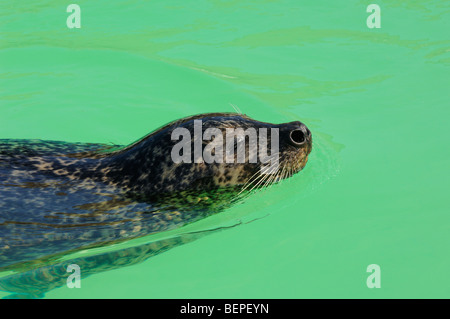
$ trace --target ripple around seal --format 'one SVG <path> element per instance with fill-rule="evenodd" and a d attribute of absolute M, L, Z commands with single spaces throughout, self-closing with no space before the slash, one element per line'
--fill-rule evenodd
<path fill-rule="evenodd" d="M 0 97 L 6 106 L 2 109 L 0 132 L 0 138 L 29 138 L 75 142 L 87 142 L 127 144 L 145 135 L 154 129 L 176 119 L 195 114 L 211 112 L 234 112 L 232 104 L 239 106 L 244 114 L 249 110 L 253 110 L 252 116 L 259 120 L 275 121 L 282 118 L 275 109 L 248 94 L 243 93 L 237 86 L 202 71 L 170 64 L 123 52 L 107 50 L 73 50 L 58 48 L 37 47 L 0 50 L 0 58 L 3 63 L 0 75 L 0 86 L 9 89 L 0 92 Z"/>
<path fill-rule="evenodd" d="M 193 114 L 222 111 L 233 111 L 231 104 L 237 105 L 243 112 L 258 120 L 282 123 L 287 121 L 285 115 L 278 113 L 276 109 L 245 93 L 232 84 L 200 70 L 173 65 L 131 54 L 106 50 L 70 50 L 58 48 L 31 47 L 24 49 L 9 49 L 0 51 L 0 58 L 5 62 L 0 75 L 0 84 L 9 86 L 10 90 L 2 92 L 0 97 L 5 101 L 8 107 L 2 110 L 5 120 L 0 127 L 0 138 L 26 138 L 80 142 L 127 144 L 172 120 Z M 312 190 L 336 172 L 336 145 L 325 135 L 314 132 L 314 150 L 305 170 L 284 183 L 255 194 L 243 202 L 221 213 L 178 229 L 148 236 L 113 245 L 79 251 L 62 256 L 50 263 L 44 263 L 54 271 L 63 262 L 133 249 L 172 238 L 187 238 L 188 242 L 204 231 L 229 227 L 264 217 L 284 208 L 280 206 L 284 199 L 289 199 L 289 205 L 294 205 L 302 194 Z M 39 278 L 33 269 L 39 264 L 37 260 L 28 272 L 26 267 L 13 277 L 12 282 L 19 283 L 29 277 Z M 4 272 L 0 277 L 7 278 L 11 272 Z M 12 96 L 6 92 L 21 92 Z M 87 87 L 86 82 L 95 84 Z"/>
<path fill-rule="evenodd" d="M 63 256 L 61 265 L 75 258 L 89 269 L 110 270 L 113 265 L 123 268 L 86 279 L 83 289 L 53 289 L 46 297 L 106 298 L 110 297 L 197 298 L 374 298 L 437 298 L 448 297 L 449 278 L 448 235 L 448 149 L 447 116 L 448 112 L 449 20 L 448 0 L 409 1 L 381 1 L 382 29 L 369 29 L 366 25 L 366 2 L 354 0 L 351 5 L 327 4 L 315 1 L 246 1 L 200 0 L 194 5 L 188 2 L 174 4 L 162 1 L 114 0 L 82 1 L 82 29 L 70 30 L 65 27 L 65 8 L 56 0 L 0 2 L 0 138 L 20 138 L 125 144 L 133 141 L 166 122 L 191 114 L 212 111 L 232 111 L 231 102 L 253 118 L 273 122 L 287 122 L 283 114 L 295 114 L 313 133 L 314 147 L 305 170 L 292 179 L 254 196 L 225 212 L 181 229 L 124 243 Z M 7 278 L 12 272 L 0 274 L 0 288 L 17 288 L 15 298 L 44 296 L 39 292 L 55 288 L 38 282 L 61 272 L 56 266 Z M 374 262 L 385 268 L 385 288 L 375 290 L 366 288 L 365 266 Z M 256 221 L 205 237 L 185 232 L 260 219 Z M 123 267 L 183 242 L 191 242 L 197 238 L 204 238 L 131 267 Z M 25 296 L 23 289 L 28 287 L 33 294 Z M 100 258 L 82 258 L 96 253 Z M 164 246 L 164 236 L 172 237 Z"/>
<path fill-rule="evenodd" d="M 316 139 L 315 153 L 311 153 L 312 164 L 300 174 L 287 181 L 260 192 L 249 198 L 240 205 L 235 206 L 221 213 L 172 231 L 167 231 L 112 245 L 83 250 L 61 256 L 57 260 L 52 260 L 39 264 L 39 261 L 23 267 L 16 269 L 17 273 L 5 272 L 0 276 L 0 289 L 17 293 L 6 298 L 42 298 L 46 293 L 64 285 L 67 276 L 65 270 L 69 264 L 74 263 L 82 266 L 85 277 L 105 271 L 132 265 L 146 260 L 168 250 L 199 239 L 209 234 L 266 217 L 268 213 L 273 214 L 295 207 L 300 199 L 306 194 L 312 192 L 324 182 L 338 172 L 339 162 L 337 154 L 341 146 L 332 142 L 328 136 L 318 133 Z"/>

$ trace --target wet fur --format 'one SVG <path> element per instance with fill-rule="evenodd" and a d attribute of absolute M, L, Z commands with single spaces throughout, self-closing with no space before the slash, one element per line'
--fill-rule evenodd
<path fill-rule="evenodd" d="M 169 123 L 138 141 L 126 147 L 91 144 L 25 140 L 0 140 L 0 269 L 11 265 L 71 251 L 176 228 L 218 212 L 235 201 L 243 191 L 265 186 L 291 176 L 304 167 L 311 149 L 311 141 L 302 147 L 295 147 L 288 143 L 287 134 L 301 122 L 274 124 L 256 121 L 246 116 L 233 113 L 213 113 L 194 116 Z M 280 169 L 276 174 L 268 175 L 260 174 L 260 164 L 246 163 L 237 164 L 174 163 L 170 156 L 172 148 L 178 141 L 171 141 L 171 132 L 178 127 L 185 127 L 192 132 L 195 119 L 202 119 L 203 131 L 209 128 L 259 128 L 280 128 Z"/>

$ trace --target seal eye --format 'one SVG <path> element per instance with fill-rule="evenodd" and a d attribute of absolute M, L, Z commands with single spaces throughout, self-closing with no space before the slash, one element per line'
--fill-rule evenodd
<path fill-rule="evenodd" d="M 291 131 L 290 136 L 290 140 L 296 145 L 300 145 L 305 142 L 306 138 L 305 137 L 305 133 L 300 129 L 295 130 Z"/>

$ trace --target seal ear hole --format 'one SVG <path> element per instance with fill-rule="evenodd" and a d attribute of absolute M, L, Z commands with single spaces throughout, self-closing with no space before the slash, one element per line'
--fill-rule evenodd
<path fill-rule="evenodd" d="M 304 143 L 305 141 L 305 135 L 303 131 L 301 130 L 295 130 L 290 132 L 290 138 L 293 143 L 298 145 Z"/>

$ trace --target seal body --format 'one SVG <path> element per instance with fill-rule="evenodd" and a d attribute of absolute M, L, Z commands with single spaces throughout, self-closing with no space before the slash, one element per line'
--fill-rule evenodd
<path fill-rule="evenodd" d="M 259 187 L 263 187 L 289 177 L 301 170 L 306 164 L 312 145 L 311 133 L 302 122 L 275 124 L 256 121 L 244 115 L 232 113 L 212 113 L 189 117 L 169 123 L 138 141 L 128 146 L 24 140 L 0 140 L 0 269 L 19 263 L 29 262 L 84 248 L 96 246 L 176 228 L 218 212 L 242 197 L 238 195 Z M 245 142 L 239 152 L 246 154 L 244 162 L 238 162 L 239 151 L 235 148 L 234 161 L 205 161 L 194 154 L 182 154 L 186 162 L 174 160 L 174 150 L 181 141 L 173 137 L 176 130 L 189 133 L 183 142 L 186 147 L 191 150 L 200 144 L 202 157 L 207 147 L 217 160 L 223 155 L 215 153 L 220 147 L 211 148 L 211 144 L 218 139 L 219 132 L 223 135 L 222 142 L 226 139 L 226 131 L 232 129 L 253 129 L 257 132 L 261 129 L 273 130 L 277 133 L 267 136 L 268 146 L 275 137 L 280 144 L 276 153 L 278 164 L 276 168 L 270 175 L 265 173 L 260 162 L 251 162 L 249 158 L 262 151 Z M 216 129 L 214 139 L 203 140 L 209 129 Z M 198 140 L 195 130 L 200 133 L 202 140 Z"/>

